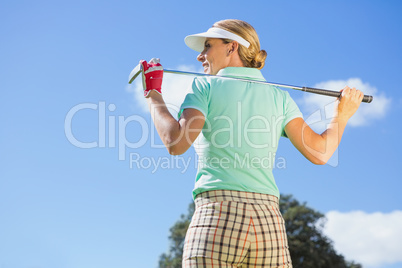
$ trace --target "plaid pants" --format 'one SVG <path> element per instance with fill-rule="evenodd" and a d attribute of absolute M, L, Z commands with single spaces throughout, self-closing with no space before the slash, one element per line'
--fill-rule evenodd
<path fill-rule="evenodd" d="M 283 218 L 279 210 L 279 205 L 277 197 L 271 195 L 225 190 L 203 192 L 195 198 L 196 209 L 186 235 L 183 256 L 183 267 L 288 267 L 292 267 Z"/>

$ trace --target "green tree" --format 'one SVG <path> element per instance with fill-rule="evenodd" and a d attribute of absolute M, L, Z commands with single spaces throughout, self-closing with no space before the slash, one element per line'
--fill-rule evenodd
<path fill-rule="evenodd" d="M 342 255 L 336 253 L 331 240 L 323 234 L 322 230 L 325 224 L 325 218 L 323 214 L 306 206 L 306 203 L 301 204 L 290 195 L 282 195 L 280 201 L 280 210 L 284 218 L 288 240 L 289 247 L 293 265 L 294 268 L 305 267 L 320 268 L 318 267 L 349 268 L 361 268 L 361 265 L 353 262 L 347 262 Z"/>
<path fill-rule="evenodd" d="M 183 266 L 181 265 L 183 250 L 184 242 L 186 233 L 188 228 L 193 214 L 194 214 L 195 206 L 193 202 L 191 202 L 188 208 L 188 213 L 185 215 L 181 215 L 180 219 L 170 228 L 170 233 L 169 239 L 171 243 L 168 253 L 164 253 L 160 256 L 159 263 L 159 268 L 180 268 Z"/>
<path fill-rule="evenodd" d="M 336 252 L 333 247 L 331 240 L 322 233 L 322 229 L 325 224 L 325 219 L 324 215 L 306 206 L 306 203 L 301 204 L 290 195 L 282 195 L 280 201 L 280 209 L 285 221 L 287 232 L 289 247 L 294 268 L 319 268 L 323 267 L 328 268 L 361 268 L 362 266 L 354 262 L 345 261 L 344 257 Z M 171 244 L 169 251 L 160 256 L 159 265 L 160 268 L 180 268 L 183 251 L 183 246 L 186 232 L 190 223 L 194 210 L 194 203 L 189 204 L 188 214 L 184 215 L 169 229 L 171 234 L 169 237 Z"/>

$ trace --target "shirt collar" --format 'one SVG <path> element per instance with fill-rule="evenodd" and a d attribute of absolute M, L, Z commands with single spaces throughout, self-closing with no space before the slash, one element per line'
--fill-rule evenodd
<path fill-rule="evenodd" d="M 217 74 L 218 76 L 233 77 L 239 78 L 246 79 L 261 81 L 266 81 L 261 72 L 261 71 L 256 68 L 240 67 L 227 67 L 225 68 L 220 70 Z"/>

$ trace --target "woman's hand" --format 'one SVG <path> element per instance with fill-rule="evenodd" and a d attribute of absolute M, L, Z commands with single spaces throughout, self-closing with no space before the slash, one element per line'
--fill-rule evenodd
<path fill-rule="evenodd" d="M 338 100 L 338 104 L 335 109 L 335 115 L 339 120 L 343 120 L 348 121 L 352 115 L 356 112 L 359 107 L 364 96 L 363 92 L 354 88 L 351 88 L 347 86 L 345 88 L 341 90 L 342 93 L 340 99 Z"/>
<path fill-rule="evenodd" d="M 302 118 L 296 118 L 290 121 L 285 127 L 285 131 L 292 144 L 310 161 L 315 164 L 326 164 L 338 147 L 347 123 L 350 118 L 357 110 L 363 98 L 363 93 L 355 88 L 346 87 L 341 90 L 342 94 L 335 109 L 335 115 L 327 129 L 320 135 L 313 131 Z"/>
<path fill-rule="evenodd" d="M 152 58 L 149 62 L 149 63 L 144 60 L 141 60 L 140 63 L 142 66 L 142 75 L 143 81 L 144 95 L 146 98 L 149 97 L 149 93 L 153 90 L 159 93 L 160 94 L 162 94 L 161 90 L 163 75 L 163 68 L 158 58 Z"/>

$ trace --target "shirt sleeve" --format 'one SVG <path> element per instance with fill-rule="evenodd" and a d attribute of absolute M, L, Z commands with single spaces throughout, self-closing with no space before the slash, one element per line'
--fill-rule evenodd
<path fill-rule="evenodd" d="M 290 96 L 288 92 L 285 92 L 284 113 L 285 118 L 284 119 L 282 124 L 282 128 L 283 130 L 281 136 L 288 138 L 284 130 L 285 126 L 292 120 L 299 117 L 303 118 L 303 116 L 299 108 L 295 102 Z"/>
<path fill-rule="evenodd" d="M 191 91 L 186 95 L 185 99 L 180 108 L 180 111 L 178 115 L 179 119 L 184 109 L 188 108 L 192 108 L 200 111 L 204 116 L 206 119 L 208 112 L 208 101 L 209 91 L 210 85 L 206 79 L 196 77 L 193 82 Z"/>

